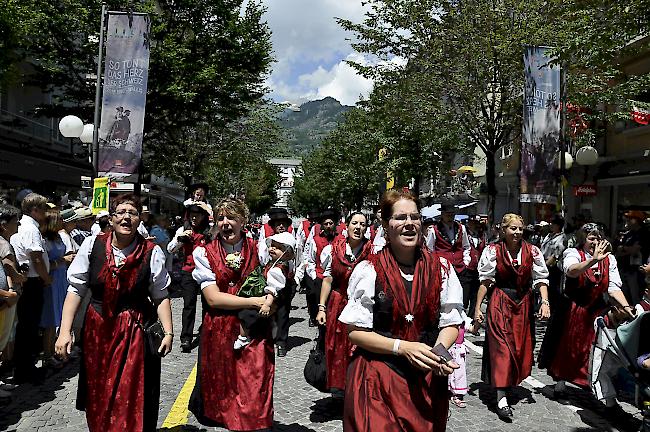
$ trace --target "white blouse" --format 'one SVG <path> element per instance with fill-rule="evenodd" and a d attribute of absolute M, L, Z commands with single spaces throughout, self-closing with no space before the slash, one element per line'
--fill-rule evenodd
<path fill-rule="evenodd" d="M 609 277 L 608 294 L 610 294 L 621 290 L 622 285 L 622 281 L 618 270 L 616 258 L 610 254 L 609 257 Z M 582 261 L 579 251 L 574 248 L 569 248 L 564 251 L 562 261 L 564 274 L 566 274 L 571 266 L 578 264 Z M 587 260 L 593 256 L 585 251 L 585 256 Z M 599 266 L 597 262 L 590 268 L 595 269 Z"/>
<path fill-rule="evenodd" d="M 349 325 L 365 328 L 373 328 L 373 312 L 375 289 L 375 283 L 377 274 L 373 264 L 366 260 L 359 263 L 352 272 L 348 286 L 348 302 L 339 317 L 339 321 Z M 439 328 L 462 324 L 463 296 L 462 287 L 454 270 L 444 258 L 440 258 L 441 264 L 441 287 Z"/>
<path fill-rule="evenodd" d="M 478 265 L 479 279 L 481 281 L 489 280 L 493 282 L 495 281 L 497 262 L 497 244 L 490 244 L 483 251 Z M 543 255 L 537 246 L 531 245 L 533 260 L 532 273 L 533 287 L 542 284 L 549 285 L 549 273 Z M 521 256 L 522 250 L 521 247 L 516 258 L 518 263 L 522 263 L 522 258 Z M 509 252 L 506 250 L 508 259 L 512 262 L 512 258 Z"/>
<path fill-rule="evenodd" d="M 321 267 L 324 273 L 324 277 L 331 277 L 332 265 L 332 245 L 327 245 L 323 250 L 320 256 L 321 263 Z M 353 251 L 349 243 L 346 242 L 346 256 L 350 257 L 352 262 L 354 262 L 356 258 L 361 251 L 365 245 L 364 241 Z"/>
<path fill-rule="evenodd" d="M 83 298 L 88 291 L 88 282 L 89 262 L 96 236 L 89 236 L 84 241 L 80 247 L 73 261 L 70 265 L 67 272 L 67 277 L 69 285 L 68 292 L 76 294 Z M 171 283 L 171 279 L 165 267 L 166 257 L 160 246 L 155 246 L 152 251 L 150 259 L 150 266 L 151 272 L 149 288 L 149 292 L 152 299 L 157 300 L 163 299 L 168 297 L 168 287 Z M 112 245 L 116 265 L 120 266 L 135 249 L 137 245 L 135 241 L 122 250 Z"/>

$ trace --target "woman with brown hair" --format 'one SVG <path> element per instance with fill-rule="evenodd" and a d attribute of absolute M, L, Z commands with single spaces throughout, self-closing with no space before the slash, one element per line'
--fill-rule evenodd
<path fill-rule="evenodd" d="M 159 406 L 161 358 L 171 351 L 173 338 L 171 308 L 167 290 L 171 280 L 165 268 L 165 256 L 161 248 L 137 233 L 142 208 L 139 197 L 127 193 L 111 199 L 111 222 L 114 232 L 98 234 L 85 239 L 68 271 L 68 281 L 70 285 L 64 306 L 60 334 L 56 344 L 56 353 L 64 359 L 69 357 L 74 340 L 71 331 L 73 319 L 84 295 L 90 289 L 91 299 L 86 315 L 83 331 L 83 346 L 77 398 L 77 409 L 85 410 L 89 431 L 94 432 L 137 432 L 156 430 Z M 149 347 L 144 327 L 157 319 L 161 322 L 164 335 L 158 348 Z"/>
<path fill-rule="evenodd" d="M 382 225 L 386 233 L 387 245 L 377 254 L 358 264 L 353 271 L 348 284 L 348 302 L 338 319 L 347 325 L 351 343 L 357 346 L 348 370 L 345 395 L 344 431 L 445 431 L 449 407 L 447 377 L 457 366 L 447 351 L 457 338 L 462 308 L 462 288 L 452 267 L 448 261 L 430 252 L 422 246 L 422 225 L 419 203 L 411 193 L 392 190 L 385 193 L 381 202 Z"/>
<path fill-rule="evenodd" d="M 197 381 L 188 407 L 203 425 L 222 426 L 230 430 L 245 431 L 267 429 L 273 427 L 273 384 L 275 369 L 274 347 L 270 325 L 264 337 L 256 339 L 242 349 L 235 351 L 233 346 L 240 333 L 240 323 L 238 312 L 243 309 L 259 309 L 264 305 L 265 297 L 237 297 L 239 289 L 247 277 L 259 264 L 256 241 L 245 236 L 243 229 L 250 212 L 242 201 L 234 199 L 224 199 L 214 209 L 217 237 L 205 246 L 197 247 L 193 253 L 195 268 L 192 275 L 202 290 L 205 307 L 199 344 Z"/>
<path fill-rule="evenodd" d="M 480 284 L 474 314 L 475 320 L 480 324 L 487 318 L 483 362 L 482 380 L 497 390 L 497 414 L 502 420 L 511 421 L 513 414 L 507 400 L 506 393 L 509 388 L 518 385 L 531 373 L 533 362 L 534 336 L 534 300 L 533 289 L 539 289 L 542 300 L 539 317 L 546 320 L 550 315 L 550 306 L 548 300 L 548 272 L 544 258 L 539 248 L 523 240 L 523 218 L 515 214 L 505 214 L 501 222 L 502 238 L 499 242 L 489 245 L 483 252 L 478 265 Z M 488 297 L 487 317 L 482 316 L 481 305 L 486 295 Z"/>

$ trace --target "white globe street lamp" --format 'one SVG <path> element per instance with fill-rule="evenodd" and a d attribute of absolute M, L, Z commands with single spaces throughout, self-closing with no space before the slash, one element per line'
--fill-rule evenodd
<path fill-rule="evenodd" d="M 79 137 L 82 143 L 87 144 L 89 144 L 93 142 L 94 125 L 92 124 L 87 124 L 83 126 L 83 130 Z"/>
<path fill-rule="evenodd" d="M 59 125 L 59 129 L 62 135 L 67 138 L 79 137 L 82 133 L 84 128 L 83 121 L 76 116 L 72 115 L 68 115 L 61 119 Z"/>
<path fill-rule="evenodd" d="M 598 160 L 598 152 L 594 147 L 590 146 L 583 146 L 577 150 L 576 155 L 576 162 L 581 165 L 595 165 Z"/>
<path fill-rule="evenodd" d="M 574 160 L 571 154 L 567 152 L 564 152 L 564 164 L 566 165 L 563 167 L 567 170 L 571 169 Z M 562 154 L 558 155 L 557 164 L 559 169 L 561 166 L 561 160 Z"/>

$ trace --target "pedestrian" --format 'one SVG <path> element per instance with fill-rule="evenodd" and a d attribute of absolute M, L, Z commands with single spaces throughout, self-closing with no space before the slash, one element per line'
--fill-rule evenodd
<path fill-rule="evenodd" d="M 486 322 L 486 332 L 483 356 L 482 380 L 496 389 L 497 399 L 497 414 L 502 420 L 512 421 L 513 414 L 507 399 L 507 391 L 512 387 L 518 385 L 531 374 L 533 362 L 534 336 L 533 289 L 539 289 L 542 301 L 539 317 L 547 320 L 550 315 L 550 305 L 548 301 L 548 271 L 542 254 L 538 247 L 532 245 L 522 239 L 524 225 L 522 216 L 514 214 L 505 214 L 501 223 L 503 237 L 501 241 L 490 245 L 483 251 L 478 267 L 481 283 L 477 297 L 474 318 L 478 323 Z M 487 295 L 488 301 L 486 316 L 481 312 L 481 305 Z"/>
<path fill-rule="evenodd" d="M 152 431 L 156 429 L 159 405 L 161 358 L 171 351 L 173 338 L 171 308 L 167 290 L 171 280 L 164 266 L 165 257 L 161 249 L 137 233 L 142 208 L 138 196 L 125 194 L 111 199 L 111 220 L 113 232 L 91 236 L 84 241 L 68 271 L 69 290 L 65 302 L 60 332 L 56 345 L 56 352 L 64 361 L 72 351 L 72 321 L 86 291 L 90 292 L 92 300 L 88 309 L 84 327 L 82 356 L 77 397 L 77 409 L 85 410 L 89 432 L 131 432 Z M 156 352 L 148 348 L 144 327 L 157 318 L 161 322 L 164 336 Z"/>
<path fill-rule="evenodd" d="M 91 230 L 94 223 L 95 217 L 93 214 L 91 209 L 87 207 L 80 207 L 75 210 L 76 216 L 76 228 L 71 231 L 70 234 L 77 245 L 81 245 L 85 239 L 92 234 Z"/>
<path fill-rule="evenodd" d="M 172 268 L 172 261 L 173 255 L 167 251 L 167 246 L 171 239 L 169 231 L 169 218 L 166 216 L 161 214 L 153 217 L 154 222 L 150 234 L 155 239 L 151 240 L 162 249 L 166 257 L 166 268 L 169 272 Z"/>
<path fill-rule="evenodd" d="M 102 210 L 96 215 L 95 220 L 91 227 L 91 234 L 96 235 L 102 232 L 109 232 L 111 229 L 109 222 L 110 215 L 108 211 Z"/>
<path fill-rule="evenodd" d="M 43 371 L 36 368 L 35 363 L 42 346 L 42 340 L 39 334 L 39 327 L 43 305 L 44 287 L 51 285 L 52 280 L 49 274 L 49 259 L 45 242 L 40 231 L 40 224 L 45 223 L 45 216 L 48 209 L 47 200 L 44 196 L 32 192 L 24 198 L 21 204 L 23 214 L 16 234 L 11 237 L 11 244 L 14 249 L 19 266 L 27 266 L 27 279 L 22 286 L 22 294 L 19 299 L 16 310 L 18 323 L 16 328 L 15 343 L 15 373 L 14 378 L 17 383 L 30 381 L 37 384 L 41 382 L 43 377 Z"/>
<path fill-rule="evenodd" d="M 350 277 L 348 288 L 348 302 L 338 320 L 348 325 L 349 339 L 356 348 L 348 370 L 343 421 L 345 431 L 445 431 L 449 406 L 447 377 L 458 365 L 451 360 L 448 350 L 457 338 L 462 308 L 462 288 L 450 262 L 422 247 L 421 220 L 419 202 L 410 192 L 390 190 L 381 199 L 382 222 L 386 235 L 387 245 L 376 255 L 358 264 Z"/>
<path fill-rule="evenodd" d="M 60 233 L 61 237 L 63 241 L 66 246 L 66 253 L 76 253 L 80 245 L 75 242 L 71 235 L 72 231 L 76 228 L 77 215 L 74 209 L 66 209 L 61 212 L 61 216 L 63 223 L 63 227 Z"/>
<path fill-rule="evenodd" d="M 595 336 L 594 322 L 597 317 L 605 314 L 609 308 L 607 298 L 613 299 L 613 303 L 627 312 L 629 318 L 633 317 L 633 310 L 621 289 L 622 285 L 615 257 L 611 255 L 611 245 L 604 237 L 604 233 L 596 223 L 584 224 L 576 233 L 577 247 L 568 249 L 564 252 L 562 262 L 566 280 L 565 292 L 570 304 L 561 311 L 555 311 L 547 329 L 540 354 L 540 367 L 546 367 L 549 375 L 557 381 L 554 390 L 555 397 L 561 397 L 565 392 L 565 381 L 585 388 L 589 388 L 589 358 Z"/>
<path fill-rule="evenodd" d="M 181 251 L 183 262 L 181 270 L 181 276 L 180 285 L 183 298 L 182 327 L 180 338 L 182 352 L 187 353 L 191 352 L 194 332 L 197 298 L 200 293 L 200 286 L 193 278 L 192 273 L 195 267 L 193 252 L 196 248 L 204 246 L 208 238 L 209 220 L 211 213 L 211 208 L 205 203 L 198 201 L 187 207 L 185 213 L 186 225 L 178 228 L 173 238 L 167 245 L 167 251 L 171 254 Z"/>
<path fill-rule="evenodd" d="M 469 302 L 466 308 L 466 313 L 472 315 L 475 308 L 476 297 L 480 284 L 478 270 L 478 262 L 484 249 L 485 249 L 487 242 L 486 236 L 479 216 L 473 215 L 468 218 L 466 227 L 468 240 L 470 245 L 470 262 L 466 269 L 466 279 L 469 286 Z"/>
<path fill-rule="evenodd" d="M 235 352 L 233 345 L 239 334 L 240 326 L 237 312 L 243 309 L 259 310 L 264 303 L 265 297 L 238 298 L 237 292 L 247 277 L 259 264 L 257 246 L 254 240 L 246 237 L 243 230 L 249 216 L 249 210 L 243 202 L 237 199 L 225 198 L 215 208 L 216 238 L 205 246 L 196 248 L 193 254 L 195 263 L 194 278 L 201 287 L 206 306 L 200 337 L 197 378 L 189 405 L 190 410 L 202 424 L 214 426 L 219 425 L 231 430 L 246 431 L 273 428 L 273 384 L 275 372 L 275 363 L 272 334 L 270 327 L 264 337 L 256 338 L 245 349 Z"/>
<path fill-rule="evenodd" d="M 366 216 L 360 212 L 354 212 L 348 218 L 344 235 L 337 237 L 331 245 L 325 246 L 321 255 L 321 263 L 324 277 L 321 290 L 316 320 L 320 326 L 325 325 L 325 355 L 327 375 L 327 387 L 332 393 L 336 399 L 343 400 L 346 381 L 346 374 L 352 351 L 352 345 L 347 334 L 347 325 L 337 320 L 348 302 L 347 293 L 350 276 L 358 263 L 368 259 L 373 252 L 372 241 L 365 237 L 367 222 Z"/>
<path fill-rule="evenodd" d="M 636 304 L 640 301 L 642 292 L 645 285 L 644 283 L 645 275 L 638 269 L 647 262 L 650 255 L 650 234 L 644 225 L 644 221 L 647 216 L 645 212 L 637 210 L 632 210 L 625 213 L 625 219 L 627 231 L 623 233 L 620 244 L 617 249 L 617 257 L 620 267 L 620 271 L 623 285 L 622 287 L 625 297 L 629 299 L 631 303 Z"/>

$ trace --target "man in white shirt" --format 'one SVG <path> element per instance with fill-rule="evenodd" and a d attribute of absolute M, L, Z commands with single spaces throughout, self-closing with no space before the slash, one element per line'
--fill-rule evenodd
<path fill-rule="evenodd" d="M 36 357 L 42 345 L 39 335 L 39 327 L 43 304 L 43 289 L 53 281 L 49 275 L 49 259 L 45 243 L 39 228 L 40 224 L 45 223 L 45 215 L 48 208 L 47 199 L 39 194 L 31 193 L 24 198 L 21 205 L 23 214 L 17 233 L 12 236 L 10 242 L 14 249 L 19 266 L 23 267 L 27 266 L 27 281 L 22 285 L 23 293 L 17 304 L 17 317 L 18 321 L 15 338 L 15 381 L 19 383 L 30 381 L 38 383 L 42 379 L 42 375 L 35 366 Z"/>
<path fill-rule="evenodd" d="M 70 234 L 74 240 L 78 245 L 81 245 L 85 239 L 91 235 L 91 229 L 95 219 L 91 209 L 87 207 L 83 207 L 75 209 L 76 217 L 76 228 L 72 230 Z"/>

